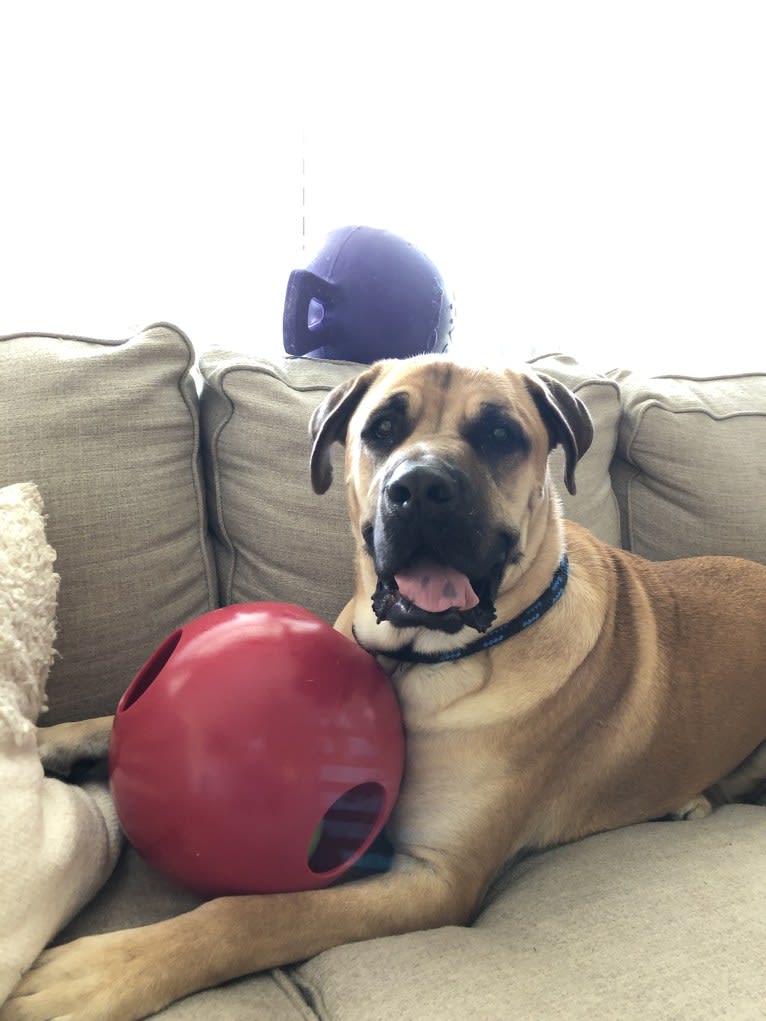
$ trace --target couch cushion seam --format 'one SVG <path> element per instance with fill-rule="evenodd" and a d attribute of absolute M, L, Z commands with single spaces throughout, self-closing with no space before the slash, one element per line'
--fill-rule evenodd
<path fill-rule="evenodd" d="M 191 421 L 194 439 L 190 466 L 197 507 L 197 537 L 205 573 L 208 605 L 208 609 L 212 610 L 218 606 L 218 586 L 217 569 L 211 561 L 211 554 L 206 542 L 209 536 L 209 529 L 207 525 L 207 508 L 204 488 L 199 485 L 202 481 L 201 474 L 203 467 L 201 463 L 201 426 L 198 402 L 196 415 L 184 390 L 183 379 L 188 376 L 196 360 L 196 354 L 189 338 L 179 329 L 169 324 L 162 323 L 156 326 L 166 329 L 171 328 L 185 345 L 187 353 L 187 362 L 183 374 L 176 379 L 176 386 Z M 144 332 L 157 328 L 153 325 Z"/>

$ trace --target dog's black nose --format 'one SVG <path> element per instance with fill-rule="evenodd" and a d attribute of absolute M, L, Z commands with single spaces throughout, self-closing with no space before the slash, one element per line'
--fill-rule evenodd
<path fill-rule="evenodd" d="M 422 513 L 427 517 L 446 512 L 451 512 L 460 499 L 462 488 L 459 477 L 445 463 L 434 458 L 427 461 L 404 460 L 393 471 L 385 483 L 384 492 L 390 511 L 400 516 L 415 517 Z"/>

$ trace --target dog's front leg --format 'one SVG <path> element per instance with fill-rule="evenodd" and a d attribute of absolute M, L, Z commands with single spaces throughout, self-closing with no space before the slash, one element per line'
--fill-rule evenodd
<path fill-rule="evenodd" d="M 464 924 L 472 916 L 485 885 L 484 880 L 451 867 L 437 855 L 419 857 L 397 856 L 389 874 L 318 891 L 260 896 L 228 897 L 210 901 L 191 912 L 151 926 L 85 938 L 45 952 L 0 1012 L 0 1021 L 37 1021 L 64 1016 L 73 1021 L 131 1021 L 142 1018 L 191 993 L 255 971 L 299 961 L 341 944 L 450 924 Z"/>
<path fill-rule="evenodd" d="M 38 727 L 37 732 L 38 750 L 45 769 L 49 772 L 59 776 L 69 776 L 74 765 L 84 761 L 98 761 L 107 757 L 113 721 L 112 715 L 73 723 L 65 723 L 47 727 Z"/>

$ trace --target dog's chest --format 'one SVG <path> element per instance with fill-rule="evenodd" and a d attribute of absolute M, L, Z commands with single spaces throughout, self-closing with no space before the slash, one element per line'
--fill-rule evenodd
<path fill-rule="evenodd" d="M 450 729 L 462 729 L 486 721 L 493 696 L 489 685 L 489 673 L 482 656 L 448 663 L 436 664 L 399 664 L 390 676 L 399 698 L 406 732 L 413 733 L 422 731 L 429 732 Z"/>

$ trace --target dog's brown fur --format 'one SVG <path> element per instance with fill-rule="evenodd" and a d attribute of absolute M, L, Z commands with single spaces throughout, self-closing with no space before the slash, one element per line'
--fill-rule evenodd
<path fill-rule="evenodd" d="M 152 926 L 80 940 L 44 953 L 0 1014 L 0 1021 L 35 1021 L 62 1015 L 81 1021 L 139 1019 L 185 995 L 243 974 L 299 960 L 346 942 L 471 921 L 496 870 L 514 853 L 669 814 L 689 817 L 710 810 L 706 792 L 726 798 L 766 772 L 766 567 L 731 558 L 703 558 L 656 564 L 604 545 L 581 527 L 562 522 L 547 470 L 548 452 L 557 443 L 565 449 L 567 485 L 574 487 L 574 466 L 591 441 L 590 421 L 581 403 L 558 383 L 531 373 L 477 371 L 431 357 L 378 364 L 329 396 L 313 417 L 313 481 L 320 492 L 331 484 L 330 447 L 335 440 L 346 443 L 346 480 L 351 521 L 357 542 L 356 594 L 338 620 L 338 629 L 376 650 L 389 670 L 400 699 L 407 734 L 406 778 L 388 831 L 397 852 L 390 873 L 320 892 L 214 899 L 186 915 Z M 505 530 L 515 538 L 495 600 L 498 624 L 515 617 L 547 589 L 565 547 L 572 567 L 563 597 L 539 621 L 508 641 L 451 663 L 406 665 L 386 655 L 405 645 L 423 651 L 455 649 L 478 637 L 468 626 L 449 634 L 434 627 L 403 627 L 376 621 L 370 600 L 377 583 L 373 523 L 392 468 L 405 457 L 414 460 L 435 454 L 469 480 L 483 519 L 475 524 L 488 537 Z M 106 747 L 109 720 L 40 732 L 44 757 L 64 769 L 83 743 Z M 518 427 L 519 442 L 498 455 L 486 455 L 469 428 L 491 404 Z M 394 393 L 406 409 L 407 431 L 391 450 L 372 449 L 367 427 Z"/>

